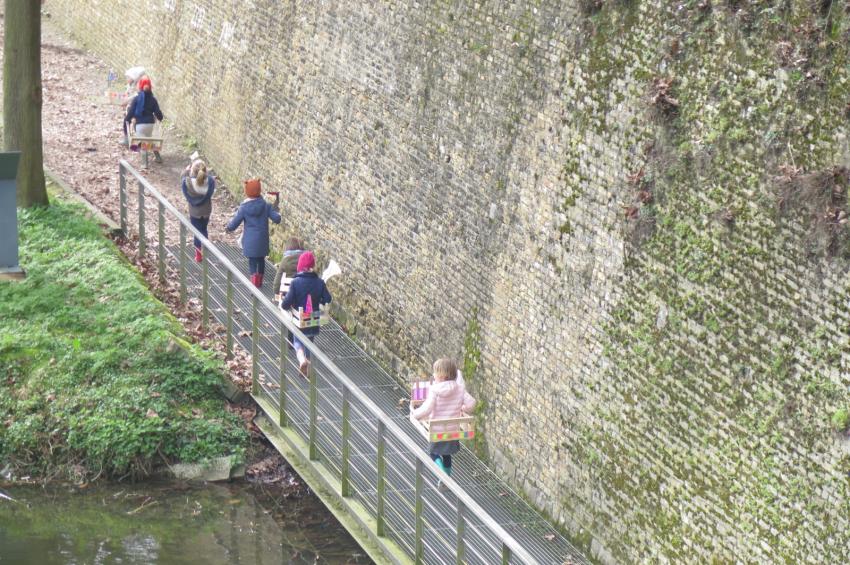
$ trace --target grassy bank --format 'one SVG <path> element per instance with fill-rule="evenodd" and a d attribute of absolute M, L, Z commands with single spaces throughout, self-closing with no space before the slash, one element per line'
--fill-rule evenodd
<path fill-rule="evenodd" d="M 16 475 L 49 476 L 142 475 L 164 461 L 198 462 L 214 456 L 234 454 L 242 458 L 248 438 L 239 420 L 227 411 L 217 388 L 223 365 L 205 352 L 181 339 L 182 329 L 165 307 L 150 294 L 143 280 L 93 222 L 85 217 L 83 208 L 56 201 L 49 209 L 19 211 L 21 265 L 29 274 L 24 282 L 0 284 L 0 466 L 9 466 Z"/>

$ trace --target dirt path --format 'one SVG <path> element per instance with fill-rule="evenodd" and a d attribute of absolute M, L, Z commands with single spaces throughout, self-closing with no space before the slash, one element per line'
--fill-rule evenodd
<path fill-rule="evenodd" d="M 76 47 L 48 22 L 43 20 L 42 41 L 43 119 L 43 141 L 45 166 L 76 192 L 117 223 L 119 219 L 118 180 L 118 161 L 123 158 L 140 170 L 141 156 L 119 145 L 123 112 L 120 106 L 109 104 L 104 94 L 109 66 L 98 58 Z M 202 332 L 197 309 L 180 305 L 176 286 L 172 282 L 161 286 L 157 280 L 155 263 L 151 256 L 139 257 L 134 239 L 117 241 L 122 251 L 136 264 L 157 296 L 169 305 L 188 333 L 205 348 L 223 352 L 223 344 L 215 336 Z M 189 160 L 184 136 L 166 122 L 162 165 L 154 163 L 152 158 L 144 176 L 181 211 L 186 205 L 179 186 L 180 177 Z M 278 452 L 264 441 L 255 444 L 247 474 L 252 481 L 281 486 L 284 496 L 303 494 L 304 488 Z M 234 235 L 224 235 L 224 225 L 239 204 L 223 186 L 219 185 L 213 200 L 213 214 L 208 228 L 211 241 L 235 241 Z M 228 362 L 232 380 L 244 390 L 250 388 L 250 361 L 245 352 L 236 350 L 236 357 Z M 231 410 L 241 416 L 252 436 L 256 438 L 261 434 L 252 421 L 257 408 L 251 404 L 231 405 Z M 179 226 L 175 220 L 166 220 L 166 239 L 170 244 L 178 242 Z M 129 183 L 129 218 L 135 213 L 135 183 Z M 152 214 L 156 213 L 155 199 L 147 198 L 146 209 Z M 2 14 L 0 14 L 0 65 L 2 65 Z M 115 69 L 121 81 L 124 69 Z M 0 104 L 2 100 L 2 81 L 0 81 Z M 168 107 L 162 111 L 168 118 Z"/>
<path fill-rule="evenodd" d="M 61 178 L 75 191 L 117 222 L 119 218 L 118 187 L 118 163 L 123 157 L 139 170 L 142 157 L 117 144 L 121 137 L 122 107 L 108 103 L 104 93 L 110 68 L 105 62 L 73 45 L 47 20 L 43 20 L 42 40 L 43 124 L 43 141 L 45 166 Z M 165 116 L 163 164 L 154 164 L 152 157 L 145 177 L 180 210 L 185 210 L 185 202 L 179 188 L 180 174 L 189 162 L 186 139 L 168 120 L 168 107 L 163 107 Z M 233 241 L 233 237 L 224 235 L 223 227 L 239 203 L 220 184 L 214 198 L 213 212 L 209 227 L 210 239 Z M 123 69 L 115 69 L 119 82 L 123 82 Z M 170 236 L 177 233 L 175 224 L 168 231 Z M 4 41 L 0 32 L 0 48 Z M 214 169 L 214 164 L 208 163 L 209 169 Z"/>

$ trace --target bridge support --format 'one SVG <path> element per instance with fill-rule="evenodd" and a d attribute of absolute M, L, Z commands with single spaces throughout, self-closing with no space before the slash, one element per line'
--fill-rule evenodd
<path fill-rule="evenodd" d="M 309 446 L 291 429 L 280 427 L 275 421 L 279 415 L 276 409 L 263 395 L 255 395 L 254 399 L 267 415 L 257 417 L 255 423 L 282 455 L 366 552 L 376 564 L 411 564 L 411 560 L 395 542 L 388 538 L 377 536 L 377 523 L 368 510 L 354 498 L 341 496 L 342 485 L 328 469 L 319 461 L 309 461 Z"/>

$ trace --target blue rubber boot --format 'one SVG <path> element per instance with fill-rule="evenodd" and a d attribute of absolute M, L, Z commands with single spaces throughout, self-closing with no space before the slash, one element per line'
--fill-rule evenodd
<path fill-rule="evenodd" d="M 442 458 L 439 458 L 434 460 L 434 461 L 437 466 L 441 471 L 446 472 L 446 468 L 445 468 L 443 463 Z"/>
<path fill-rule="evenodd" d="M 435 464 L 437 465 L 440 470 L 450 475 L 450 470 L 445 467 L 441 458 L 435 460 Z M 439 478 L 437 484 L 437 490 L 444 491 L 446 487 Z"/>

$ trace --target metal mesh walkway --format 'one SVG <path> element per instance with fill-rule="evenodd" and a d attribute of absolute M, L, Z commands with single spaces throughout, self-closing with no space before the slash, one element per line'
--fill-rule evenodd
<path fill-rule="evenodd" d="M 454 479 L 495 519 L 543 563 L 585 563 L 583 556 L 541 516 L 505 484 L 468 449 L 463 448 L 453 459 Z M 346 334 L 338 324 L 332 322 L 323 328 L 314 343 L 356 384 L 426 451 L 428 443 L 408 420 L 407 406 L 399 408 L 399 400 L 410 395 Z M 318 368 L 319 408 L 319 444 L 330 465 L 339 470 L 341 389 L 325 378 L 324 371 Z M 369 507 L 375 507 L 375 424 L 357 411 L 350 419 L 359 456 L 368 460 L 365 464 L 352 463 L 355 490 Z M 399 457 L 404 452 L 391 446 L 387 451 L 391 462 L 387 466 L 391 473 L 399 474 L 390 483 L 400 485 L 388 502 L 390 513 L 398 513 L 398 523 L 403 533 L 412 520 L 413 506 L 405 502 L 414 490 L 412 479 L 414 470 L 409 461 Z M 278 397 L 280 387 L 278 359 L 280 355 L 277 319 L 260 313 L 262 389 L 272 398 Z M 446 500 L 429 501 L 425 520 L 432 525 L 426 547 L 443 546 L 447 538 L 454 545 L 454 510 L 456 503 L 451 492 L 440 492 Z M 287 398 L 288 420 L 306 435 L 309 422 L 307 403 L 307 381 L 298 372 L 294 354 L 290 350 L 288 374 L 295 389 Z M 247 293 L 236 290 L 233 300 L 238 312 L 234 317 L 234 331 L 241 346 L 251 352 L 251 337 L 244 333 L 252 331 L 251 300 Z M 220 288 L 211 285 L 212 312 L 220 324 L 226 324 L 226 298 Z M 193 261 L 187 272 L 193 294 L 199 297 L 202 287 L 202 268 Z M 218 248 L 237 266 L 246 266 L 247 261 L 236 248 L 218 243 Z M 263 293 L 273 302 L 274 267 L 267 262 Z M 176 255 L 179 249 L 171 247 L 170 254 Z M 435 556 L 433 562 L 443 562 Z"/>
<path fill-rule="evenodd" d="M 144 189 L 136 194 L 141 253 L 155 254 L 161 277 L 175 276 L 187 303 L 202 308 L 209 330 L 253 353 L 254 397 L 279 413 L 271 416 L 293 430 L 309 447 L 311 459 L 340 481 L 342 496 L 358 501 L 377 521 L 377 536 L 390 539 L 413 561 L 425 563 L 536 563 L 557 564 L 588 563 L 587 559 L 465 447 L 454 458 L 454 473 L 447 489 L 436 487 L 440 473 L 425 455 L 428 443 L 408 419 L 408 406 L 398 402 L 410 392 L 398 384 L 333 321 L 326 326 L 308 348 L 314 352 L 309 381 L 300 375 L 290 343 L 289 330 L 273 302 L 271 285 L 275 272 L 267 261 L 263 300 L 246 279 L 247 260 L 232 246 L 219 244 L 207 248 L 202 263 L 195 263 L 189 222 L 125 162 L 121 165 L 122 227 L 127 234 L 128 192 L 125 173 L 133 174 Z M 179 221 L 180 241 L 166 240 L 166 221 Z"/>

